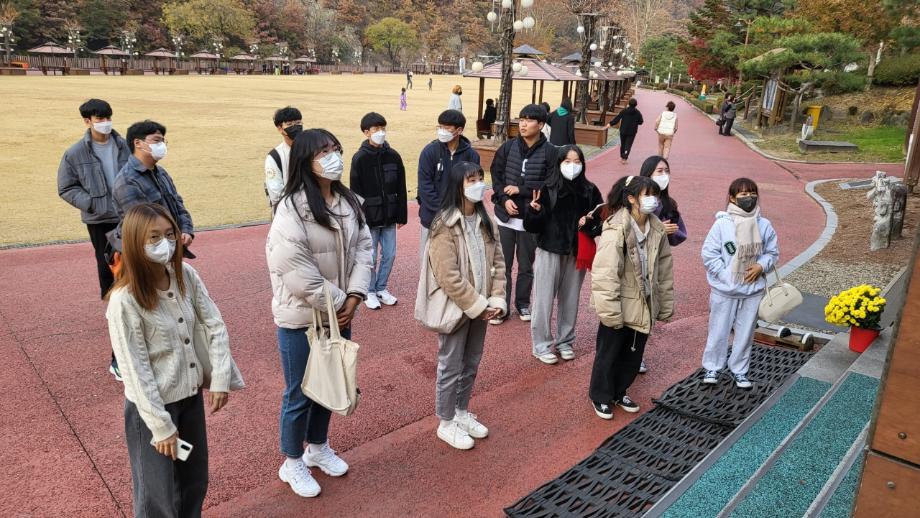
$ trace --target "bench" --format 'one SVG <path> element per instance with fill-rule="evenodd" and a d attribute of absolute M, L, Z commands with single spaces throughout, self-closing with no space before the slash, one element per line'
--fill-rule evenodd
<path fill-rule="evenodd" d="M 826 152 L 850 152 L 858 150 L 858 146 L 849 142 L 841 141 L 829 141 L 807 140 L 799 140 L 798 143 L 800 152 L 804 153 L 821 151 Z"/>

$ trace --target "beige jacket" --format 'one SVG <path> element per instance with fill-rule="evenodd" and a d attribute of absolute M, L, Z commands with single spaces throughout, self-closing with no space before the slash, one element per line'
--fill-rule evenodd
<path fill-rule="evenodd" d="M 324 287 L 328 285 L 336 310 L 340 309 L 350 293 L 366 298 L 372 274 L 372 240 L 367 224 L 359 228 L 357 216 L 344 198 L 336 194 L 329 209 L 342 217 L 332 217 L 333 231 L 316 223 L 303 192 L 298 192 L 278 205 L 266 242 L 266 255 L 273 293 L 272 308 L 275 324 L 281 328 L 296 329 L 307 327 L 313 322 L 313 308 L 321 309 L 324 315 L 326 306 Z"/>
<path fill-rule="evenodd" d="M 603 325 L 613 328 L 626 326 L 646 334 L 650 333 L 655 320 L 666 321 L 673 315 L 673 285 L 672 256 L 665 229 L 659 219 L 653 215 L 649 215 L 649 230 L 647 240 L 648 272 L 652 294 L 644 294 L 636 237 L 629 221 L 630 213 L 624 207 L 605 221 L 592 268 L 592 303 Z"/>
<path fill-rule="evenodd" d="M 491 220 L 481 223 L 486 260 L 485 281 L 479 292 L 475 290 L 472 280 L 473 274 L 471 260 L 464 261 L 468 268 L 466 275 L 460 275 L 461 254 L 468 258 L 469 253 L 463 229 L 463 220 L 460 210 L 446 215 L 443 221 L 434 220 L 429 237 L 429 255 L 432 272 L 438 284 L 449 298 L 471 319 L 478 318 L 487 307 L 502 309 L 502 315 L 507 314 L 507 305 L 505 301 L 505 263 L 499 242 L 489 238 L 484 225 L 492 225 L 494 237 L 499 235 L 497 226 Z"/>

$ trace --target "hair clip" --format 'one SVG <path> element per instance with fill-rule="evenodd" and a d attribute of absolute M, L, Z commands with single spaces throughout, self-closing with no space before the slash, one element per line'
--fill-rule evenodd
<path fill-rule="evenodd" d="M 628 186 L 633 179 L 635 177 L 631 175 L 627 177 L 626 181 L 624 186 Z"/>

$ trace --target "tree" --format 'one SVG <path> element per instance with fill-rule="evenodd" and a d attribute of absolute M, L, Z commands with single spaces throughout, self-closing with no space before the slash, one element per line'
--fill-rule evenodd
<path fill-rule="evenodd" d="M 673 35 L 665 35 L 646 39 L 639 53 L 639 65 L 661 73 L 670 72 L 673 78 L 677 78 L 681 75 L 686 78 L 688 75 L 688 68 L 678 51 L 678 46 L 681 40 Z"/>
<path fill-rule="evenodd" d="M 177 0 L 168 3 L 163 6 L 163 19 L 165 24 L 172 33 L 181 33 L 186 35 L 199 45 L 208 45 L 213 37 L 221 37 L 228 38 L 237 42 L 245 42 L 251 35 L 255 27 L 255 21 L 251 12 L 244 7 L 240 0 L 191 0 L 181 3 Z"/>
<path fill-rule="evenodd" d="M 377 52 L 385 52 L 389 61 L 395 66 L 400 66 L 402 55 L 405 51 L 416 50 L 419 46 L 418 33 L 408 24 L 395 18 L 388 17 L 366 28 L 366 38 Z"/>
<path fill-rule="evenodd" d="M 127 0 L 84 0 L 78 15 L 78 19 L 86 38 L 87 47 L 99 49 L 111 43 L 115 35 L 129 16 Z"/>

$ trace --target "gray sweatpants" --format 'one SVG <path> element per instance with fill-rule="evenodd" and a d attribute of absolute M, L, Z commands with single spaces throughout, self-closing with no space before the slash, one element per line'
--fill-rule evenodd
<path fill-rule="evenodd" d="M 487 322 L 479 319 L 467 321 L 451 334 L 438 334 L 439 344 L 436 386 L 436 415 L 443 420 L 453 420 L 456 409 L 467 410 L 472 390 L 477 374 L 483 351 Z"/>
<path fill-rule="evenodd" d="M 725 367 L 730 332 L 734 329 L 734 337 L 731 354 L 727 361 L 732 374 L 747 374 L 748 370 L 754 331 L 756 327 L 758 310 L 763 294 L 761 293 L 744 298 L 732 298 L 711 292 L 710 297 L 710 311 L 707 341 L 701 364 L 705 370 L 718 371 Z"/>
<path fill-rule="evenodd" d="M 576 269 L 576 257 L 572 255 L 560 255 L 537 248 L 534 271 L 535 281 L 534 294 L 531 307 L 532 313 L 531 329 L 532 333 L 533 355 L 548 354 L 555 342 L 557 350 L 571 350 L 575 337 L 575 327 L 578 314 L 580 294 L 586 271 Z M 554 341 L 552 330 L 553 307 L 558 298 L 557 327 L 557 335 Z"/>

